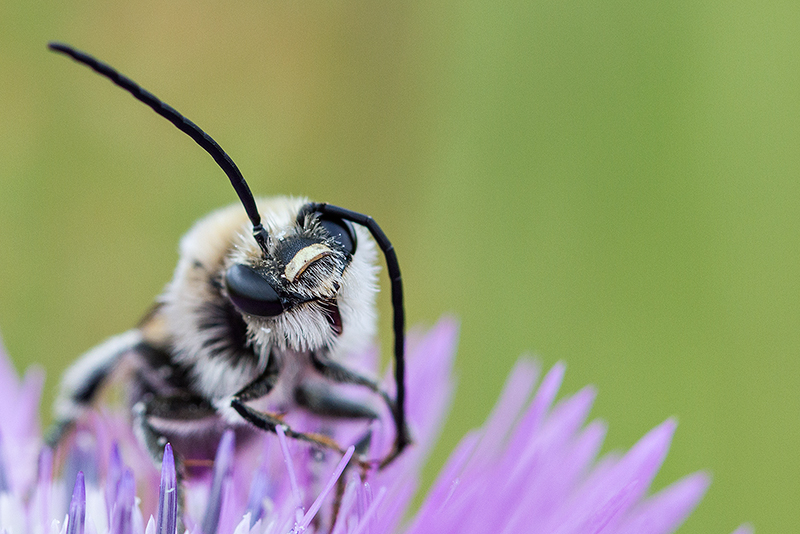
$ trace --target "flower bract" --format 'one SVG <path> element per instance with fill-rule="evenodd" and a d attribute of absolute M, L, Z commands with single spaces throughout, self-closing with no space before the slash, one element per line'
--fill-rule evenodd
<path fill-rule="evenodd" d="M 453 365 L 457 333 L 455 321 L 444 319 L 426 333 L 411 333 L 408 345 L 408 417 L 415 443 L 385 469 L 365 468 L 350 460 L 355 448 L 349 447 L 344 457 L 286 438 L 283 432 L 264 434 L 252 444 L 237 444 L 234 431 L 224 433 L 212 466 L 182 479 L 173 449 L 167 443 L 161 465 L 155 465 L 136 440 L 124 411 L 100 407 L 57 452 L 42 446 L 37 410 L 44 375 L 37 369 L 31 370 L 19 381 L 5 353 L 0 353 L 0 529 L 11 534 L 184 534 L 219 534 L 324 533 L 338 534 L 527 533 L 668 533 L 676 530 L 701 500 L 711 481 L 705 472 L 691 474 L 653 494 L 650 486 L 668 451 L 677 424 L 670 418 L 649 432 L 626 452 L 599 455 L 607 427 L 600 421 L 587 421 L 596 392 L 590 387 L 556 400 L 566 367 L 558 363 L 542 375 L 537 362 L 523 357 L 512 370 L 499 400 L 484 425 L 462 438 L 415 512 L 409 509 L 419 488 L 421 472 L 446 417 L 454 390 Z M 391 448 L 393 426 L 387 409 L 380 419 L 369 424 L 327 420 L 301 412 L 287 414 L 287 424 L 328 435 L 345 446 L 369 439 L 369 458 L 379 458 Z M 373 352 L 356 358 L 359 368 L 377 370 L 377 354 Z M 753 532 L 749 525 L 737 528 L 736 534 Z M 383 380 L 390 394 L 393 380 Z"/>

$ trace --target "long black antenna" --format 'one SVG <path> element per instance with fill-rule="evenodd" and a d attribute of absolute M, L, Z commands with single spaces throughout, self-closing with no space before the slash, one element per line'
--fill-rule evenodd
<path fill-rule="evenodd" d="M 140 101 L 152 108 L 156 113 L 169 121 L 180 130 L 189 136 L 209 154 L 226 174 L 240 199 L 253 226 L 253 234 L 261 249 L 266 255 L 268 235 L 261 223 L 261 218 L 251 191 L 238 167 L 216 141 L 203 131 L 200 127 L 154 95 L 110 66 L 83 52 L 63 43 L 52 42 L 47 45 L 50 50 L 67 55 L 77 62 L 87 66 L 127 91 Z"/>

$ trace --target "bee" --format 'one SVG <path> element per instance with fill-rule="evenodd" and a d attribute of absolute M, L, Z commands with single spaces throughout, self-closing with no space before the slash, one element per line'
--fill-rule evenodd
<path fill-rule="evenodd" d="M 283 423 L 282 411 L 298 406 L 318 415 L 369 420 L 379 417 L 372 406 L 337 394 L 336 384 L 361 385 L 380 397 L 391 412 L 395 433 L 392 449 L 382 458 L 369 461 L 382 467 L 393 461 L 411 442 L 405 414 L 404 311 L 400 267 L 393 246 L 373 218 L 333 205 L 285 196 L 255 200 L 237 165 L 213 139 L 186 117 L 110 66 L 70 46 L 51 42 L 49 48 L 93 69 L 153 109 L 200 145 L 227 175 L 245 210 L 236 205 L 211 213 L 193 226 L 180 242 L 180 257 L 173 278 L 139 326 L 105 341 L 82 356 L 65 372 L 54 407 L 55 421 L 46 441 L 55 448 L 86 412 L 110 377 L 124 368 L 136 434 L 158 463 L 167 440 L 188 459 L 213 451 L 223 430 L 232 427 L 244 433 L 275 432 L 280 424 L 288 437 L 342 453 L 343 447 L 325 435 L 294 430 Z M 346 366 L 347 356 L 366 347 L 375 333 L 378 248 L 384 254 L 390 280 L 393 307 L 395 396 L 389 395 L 374 379 Z"/>

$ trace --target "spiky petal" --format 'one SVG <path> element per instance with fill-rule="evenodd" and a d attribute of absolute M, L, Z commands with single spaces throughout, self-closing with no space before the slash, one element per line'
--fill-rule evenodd
<path fill-rule="evenodd" d="M 233 436 L 222 439 L 212 477 L 200 477 L 178 484 L 171 446 L 164 449 L 158 510 L 154 519 L 157 469 L 134 438 L 126 418 L 102 412 L 90 418 L 83 431 L 56 451 L 44 450 L 39 459 L 39 477 L 34 477 L 41 437 L 30 433 L 29 413 L 35 413 L 39 390 L 35 379 L 26 391 L 0 352 L 0 404 L 10 415 L 0 419 L 9 490 L 0 495 L 0 532 L 18 534 L 175 534 L 182 518 L 192 534 L 204 534 L 200 519 L 207 520 L 209 534 L 272 534 L 302 531 L 318 534 L 408 534 L 505 532 L 636 534 L 665 534 L 676 529 L 701 499 L 710 482 L 707 473 L 693 473 L 652 496 L 649 487 L 668 450 L 676 425 L 671 418 L 651 431 L 626 453 L 598 457 L 607 428 L 603 421 L 586 422 L 596 392 L 590 387 L 556 402 L 565 367 L 558 363 L 539 381 L 539 365 L 523 358 L 511 373 L 502 396 L 483 428 L 469 433 L 456 448 L 417 513 L 403 525 L 418 486 L 420 473 L 442 424 L 453 388 L 452 363 L 457 329 L 453 321 L 443 321 L 426 336 L 410 335 L 408 357 L 408 420 L 416 443 L 386 469 L 351 469 L 341 474 L 345 459 L 309 448 L 307 444 L 287 440 L 282 427 L 276 436 L 264 433 L 259 440 L 241 443 L 234 460 Z M 365 425 L 358 422 L 327 421 L 289 412 L 286 423 L 305 431 L 324 433 L 342 445 L 357 443 L 365 434 Z M 387 411 L 369 427 L 370 458 L 380 458 L 391 444 L 391 415 Z M 62 460 L 67 481 L 76 480 L 66 524 L 52 520 L 53 514 L 63 513 L 63 485 L 52 477 L 53 458 Z M 150 521 L 145 521 L 134 495 L 134 475 Z M 180 489 L 187 491 L 186 516 L 177 517 Z M 356 368 L 377 370 L 377 355 L 361 360 Z M 734 534 L 752 534 L 752 528 L 745 524 Z M 132 472 L 122 463 L 122 456 L 136 468 Z M 383 383 L 391 396 L 392 378 Z M 243 488 L 252 485 L 249 498 Z M 337 493 L 330 491 L 338 479 Z"/>
<path fill-rule="evenodd" d="M 112 506 L 111 525 L 110 534 L 133 534 L 133 513 L 135 502 L 135 484 L 133 474 L 128 468 L 120 475 L 115 501 Z"/>
<path fill-rule="evenodd" d="M 213 476 L 212 483 L 205 514 L 203 520 L 201 530 L 204 534 L 215 534 L 219 523 L 221 509 L 223 501 L 223 491 L 225 483 L 231 476 L 235 442 L 234 434 L 232 430 L 227 430 L 224 434 L 218 446 L 214 463 Z"/>
<path fill-rule="evenodd" d="M 178 496 L 175 463 L 171 445 L 168 442 L 165 447 L 162 463 L 161 478 L 158 507 L 157 517 L 155 530 L 157 534 L 175 534 L 177 527 L 177 518 Z"/>
<path fill-rule="evenodd" d="M 66 534 L 84 534 L 85 526 L 86 504 L 86 492 L 83 472 L 77 472 L 76 479 L 69 508 L 67 528 Z"/>

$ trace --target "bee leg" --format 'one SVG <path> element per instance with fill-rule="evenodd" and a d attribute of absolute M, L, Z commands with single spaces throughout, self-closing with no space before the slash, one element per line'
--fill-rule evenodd
<path fill-rule="evenodd" d="M 212 405 L 202 398 L 190 395 L 159 395 L 147 394 L 142 400 L 133 405 L 134 425 L 137 432 L 137 436 L 144 445 L 155 462 L 160 463 L 167 440 L 165 433 L 179 437 L 213 424 L 217 417 L 217 413 Z"/>
<path fill-rule="evenodd" d="M 370 406 L 361 402 L 343 396 L 337 393 L 331 388 L 323 384 L 304 383 L 296 387 L 294 393 L 295 400 L 298 405 L 317 415 L 334 418 L 375 420 L 379 418 L 379 414 Z M 356 444 L 356 458 L 363 458 L 359 462 L 366 465 L 365 456 L 368 451 L 371 436 L 369 432 Z"/>
<path fill-rule="evenodd" d="M 301 432 L 296 431 L 291 428 L 277 415 L 256 410 L 247 405 L 246 402 L 265 397 L 274 387 L 280 374 L 276 358 L 270 358 L 268 366 L 261 375 L 233 396 L 230 405 L 241 417 L 253 425 L 262 430 L 275 433 L 278 426 L 282 427 L 286 436 L 311 444 L 320 448 L 332 450 L 340 454 L 345 452 L 334 440 L 322 434 Z"/>
<path fill-rule="evenodd" d="M 315 414 L 328 417 L 352 419 L 362 419 L 373 420 L 380 416 L 368 405 L 343 396 L 338 394 L 331 388 L 321 384 L 301 384 L 296 388 L 294 393 L 296 402 L 301 406 Z"/>
<path fill-rule="evenodd" d="M 244 419 L 255 426 L 263 430 L 275 433 L 277 426 L 282 426 L 286 436 L 313 444 L 326 449 L 330 449 L 343 454 L 344 450 L 330 438 L 319 434 L 297 432 L 287 426 L 278 415 L 258 411 L 246 405 L 246 402 L 264 397 L 269 394 L 274 387 L 280 374 L 280 369 L 275 358 L 270 358 L 268 366 L 261 375 L 233 396 L 230 406 Z"/>
<path fill-rule="evenodd" d="M 393 448 L 385 458 L 381 460 L 380 467 L 384 467 L 397 457 L 411 441 L 409 428 L 402 420 L 397 404 L 380 386 L 375 380 L 360 374 L 334 361 L 315 352 L 311 352 L 311 360 L 316 370 L 325 377 L 335 382 L 343 384 L 351 384 L 363 386 L 380 395 L 392 413 L 396 431 L 396 438 Z"/>
<path fill-rule="evenodd" d="M 244 404 L 243 400 L 235 396 L 231 402 L 231 406 L 244 419 L 258 428 L 267 431 L 275 433 L 278 426 L 283 427 L 285 435 L 291 438 L 311 444 L 320 448 L 332 450 L 340 454 L 344 454 L 344 450 L 332 439 L 322 434 L 299 432 L 294 430 L 284 423 L 278 415 L 258 411 Z"/>

